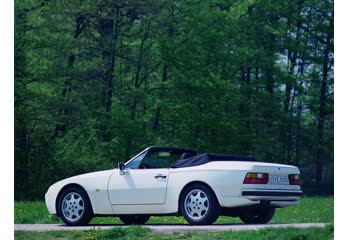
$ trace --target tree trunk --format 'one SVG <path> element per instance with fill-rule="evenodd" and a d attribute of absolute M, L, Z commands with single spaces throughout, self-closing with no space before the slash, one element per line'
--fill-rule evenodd
<path fill-rule="evenodd" d="M 30 148 L 28 142 L 28 136 L 27 132 L 26 125 L 23 121 L 20 121 L 16 119 L 15 124 L 15 147 L 14 151 L 15 155 L 15 188 L 16 198 L 26 197 L 20 193 L 24 193 L 27 185 L 28 176 L 28 172 L 29 154 Z"/>
<path fill-rule="evenodd" d="M 159 131 L 160 124 L 160 120 L 161 106 L 158 106 L 156 110 L 152 126 L 153 131 Z M 163 66 L 162 81 L 163 83 L 167 81 L 168 77 L 168 70 L 166 65 Z M 164 89 L 165 88 L 161 87 L 159 95 L 159 99 L 162 99 L 164 93 Z"/>
<path fill-rule="evenodd" d="M 251 68 L 242 66 L 241 69 L 241 94 L 243 98 L 239 106 L 239 110 L 241 121 L 243 121 L 241 131 L 241 133 L 245 135 L 246 136 L 242 136 L 242 140 L 240 142 L 242 150 L 247 154 L 250 154 L 252 149 L 251 139 L 252 139 L 250 135 L 251 133 L 251 111 L 250 107 L 252 95 L 251 82 Z"/>
<path fill-rule="evenodd" d="M 103 56 L 106 62 L 106 70 L 104 76 L 104 83 L 103 102 L 104 108 L 107 113 L 111 112 L 112 107 L 113 87 L 114 75 L 114 71 L 116 60 L 116 47 L 119 31 L 119 17 L 116 19 L 100 19 L 100 30 L 102 37 L 102 42 L 109 44 L 104 51 Z M 119 16 L 119 9 L 117 6 L 116 11 L 116 15 Z"/>
<path fill-rule="evenodd" d="M 323 162 L 325 157 L 324 146 L 325 142 L 324 141 L 324 129 L 326 113 L 327 91 L 328 86 L 327 81 L 328 81 L 329 63 L 329 56 L 331 49 L 331 45 L 332 31 L 327 33 L 327 38 L 325 44 L 325 50 L 324 48 L 322 75 L 320 94 L 319 103 L 319 114 L 317 128 L 317 139 L 318 141 L 315 158 L 316 169 L 315 176 L 317 182 L 321 182 L 323 174 Z M 333 16 L 330 25 L 330 29 L 334 28 L 333 27 Z"/>
<path fill-rule="evenodd" d="M 301 56 L 300 71 L 299 69 L 300 75 L 300 80 L 298 84 L 298 93 L 297 100 L 298 98 L 297 108 L 296 133 L 295 153 L 295 165 L 298 166 L 299 166 L 301 151 L 300 147 L 301 143 L 301 129 L 302 117 L 303 103 L 302 96 L 303 94 L 301 90 L 303 87 L 304 70 L 305 60 L 304 56 L 303 55 Z"/>
<path fill-rule="evenodd" d="M 297 118 L 296 135 L 295 152 L 295 165 L 298 166 L 299 166 L 300 158 L 300 144 L 301 126 L 301 122 L 302 104 L 302 100 L 299 100 L 299 102 L 297 108 Z"/>
<path fill-rule="evenodd" d="M 67 73 L 68 77 L 65 81 L 64 83 L 64 87 L 61 93 L 62 99 L 63 97 L 64 105 L 63 110 L 60 110 L 60 116 L 62 113 L 62 117 L 60 123 L 56 124 L 55 129 L 55 137 L 60 136 L 62 136 L 66 131 L 68 127 L 69 123 L 67 115 L 72 114 L 71 109 L 68 105 L 70 101 L 70 94 L 72 90 L 72 78 L 71 74 L 74 68 L 74 63 L 75 65 L 76 58 L 75 54 L 72 54 L 68 56 Z M 85 21 L 85 16 L 81 14 L 81 15 L 75 17 L 76 21 L 75 30 L 73 34 L 73 38 L 75 41 L 78 39 L 82 32 L 85 27 L 86 22 Z"/>

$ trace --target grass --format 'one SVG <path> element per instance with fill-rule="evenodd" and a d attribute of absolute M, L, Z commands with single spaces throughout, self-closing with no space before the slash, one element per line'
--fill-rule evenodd
<path fill-rule="evenodd" d="M 277 209 L 276 214 L 270 223 L 296 223 L 301 222 L 305 223 L 309 222 L 334 223 L 334 196 L 330 197 L 303 197 L 298 205 L 280 209 Z M 57 217 L 49 215 L 44 202 L 26 202 L 20 201 L 15 203 L 15 207 L 14 212 L 16 224 L 30 224 L 64 223 Z M 170 216 L 168 217 L 152 217 L 146 224 L 188 224 L 183 217 L 174 217 Z M 90 224 L 122 224 L 118 217 L 102 217 L 100 218 L 94 218 Z M 214 224 L 242 223 L 238 218 L 226 217 L 220 217 Z"/>
<path fill-rule="evenodd" d="M 25 240 L 41 240 L 52 239 L 61 240 L 65 239 L 70 240 L 101 240 L 124 239 L 146 239 L 150 240 L 171 239 L 177 240 L 178 239 L 205 240 L 228 239 L 232 239 L 249 240 L 253 239 L 258 240 L 268 240 L 272 239 L 277 240 L 281 239 L 286 240 L 330 240 L 334 238 L 334 228 L 332 224 L 324 228 L 309 228 L 305 229 L 291 228 L 280 228 L 276 229 L 270 228 L 264 229 L 257 231 L 242 231 L 204 232 L 196 232 L 165 234 L 154 232 L 147 228 L 138 227 L 118 228 L 107 230 L 94 229 L 87 231 L 70 231 L 48 232 L 25 232 L 19 231 L 15 232 L 15 239 L 18 240 L 24 239 Z"/>

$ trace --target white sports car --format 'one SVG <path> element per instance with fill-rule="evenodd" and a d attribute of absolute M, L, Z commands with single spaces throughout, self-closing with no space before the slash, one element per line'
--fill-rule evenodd
<path fill-rule="evenodd" d="M 144 224 L 152 216 L 172 215 L 183 216 L 190 224 L 201 225 L 214 223 L 220 215 L 239 217 L 244 223 L 256 223 L 260 224 L 269 222 L 275 213 L 275 209 L 297 204 L 302 194 L 300 187 L 300 173 L 297 167 L 293 166 L 261 162 L 257 162 L 254 157 L 203 153 L 198 156 L 195 150 L 172 147 L 160 147 L 156 146 L 147 148 L 126 163 L 118 163 L 118 168 L 110 170 L 95 172 L 72 177 L 53 184 L 48 190 L 45 196 L 46 203 L 49 213 L 60 217 L 68 225 L 87 225 L 95 216 L 118 216 L 126 224 Z"/>

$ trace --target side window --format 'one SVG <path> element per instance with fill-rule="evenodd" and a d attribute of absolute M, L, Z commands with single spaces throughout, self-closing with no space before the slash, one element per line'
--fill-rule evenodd
<path fill-rule="evenodd" d="M 147 153 L 148 152 L 144 152 L 144 153 L 140 155 L 136 158 L 126 165 L 126 168 L 136 169 L 139 168 L 141 162 L 144 158 Z"/>
<path fill-rule="evenodd" d="M 181 158 L 181 154 L 172 152 L 160 151 L 162 152 L 151 152 L 147 154 L 147 155 L 139 166 L 141 168 L 169 168 L 172 162 L 173 162 L 180 159 Z"/>

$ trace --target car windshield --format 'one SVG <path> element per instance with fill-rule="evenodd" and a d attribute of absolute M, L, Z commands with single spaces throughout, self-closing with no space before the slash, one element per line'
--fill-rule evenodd
<path fill-rule="evenodd" d="M 172 163 L 177 160 L 181 159 L 181 155 L 186 151 L 170 150 L 162 150 L 160 151 L 146 151 L 137 156 L 132 160 L 126 164 L 126 168 L 133 169 L 146 169 L 165 168 L 169 168 L 171 164 Z"/>
<path fill-rule="evenodd" d="M 139 166 L 141 162 L 147 153 L 147 151 L 143 153 L 138 156 L 133 160 L 126 165 L 125 167 L 131 169 L 137 169 Z"/>

